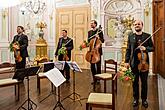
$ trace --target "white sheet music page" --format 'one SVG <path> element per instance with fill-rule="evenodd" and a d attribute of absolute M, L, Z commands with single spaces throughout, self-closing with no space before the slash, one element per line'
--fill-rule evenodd
<path fill-rule="evenodd" d="M 47 76 L 45 77 L 49 77 L 48 78 L 55 86 L 56 87 L 60 86 L 62 83 L 66 81 L 66 80 L 62 74 L 57 68 L 54 68 L 48 71 L 49 72 L 43 73 Z"/>

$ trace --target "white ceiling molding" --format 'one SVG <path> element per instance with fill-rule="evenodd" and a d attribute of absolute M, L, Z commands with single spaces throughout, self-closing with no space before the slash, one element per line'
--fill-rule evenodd
<path fill-rule="evenodd" d="M 108 0 L 104 5 L 104 12 L 110 14 L 115 14 L 122 15 L 130 13 L 137 9 L 141 7 L 141 1 L 139 0 Z"/>

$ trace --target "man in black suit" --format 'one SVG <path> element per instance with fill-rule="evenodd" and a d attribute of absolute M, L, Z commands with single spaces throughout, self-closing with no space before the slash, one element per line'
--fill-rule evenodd
<path fill-rule="evenodd" d="M 135 20 L 134 24 L 135 32 L 136 33 L 131 33 L 128 37 L 128 43 L 126 51 L 125 62 L 125 66 L 128 68 L 130 66 L 134 75 L 135 75 L 135 79 L 133 83 L 133 98 L 134 96 L 133 107 L 134 107 L 138 106 L 139 102 L 139 76 L 141 80 L 141 93 L 142 105 L 146 108 L 148 107 L 147 96 L 147 81 L 149 70 L 143 71 L 138 68 L 138 66 L 140 63 L 140 59 L 139 59 L 137 54 L 142 52 L 140 51 L 143 51 L 144 55 L 145 53 L 147 57 L 146 60 L 147 64 L 149 65 L 149 59 L 148 52 L 152 52 L 154 49 L 152 40 L 150 37 L 143 45 L 139 46 L 139 42 L 141 43 L 151 35 L 142 31 L 143 26 L 143 22 L 140 20 Z"/>
<path fill-rule="evenodd" d="M 90 24 L 91 26 L 91 30 L 88 31 L 88 42 L 90 42 L 92 38 L 89 37 L 94 36 L 93 38 L 96 38 L 100 40 L 102 44 L 103 42 L 104 44 L 104 39 L 102 30 L 98 28 L 97 27 L 97 21 L 95 20 L 91 20 Z M 102 51 L 102 45 L 101 45 L 98 50 L 100 55 L 100 61 L 99 61 L 96 63 L 91 63 L 91 70 L 93 78 L 93 80 L 92 84 L 96 82 L 96 79 L 95 81 L 94 76 L 97 74 L 101 74 L 101 55 L 103 54 Z M 95 34 L 98 32 L 98 35 Z"/>
<path fill-rule="evenodd" d="M 23 60 L 19 61 L 15 59 L 16 66 L 16 70 L 17 69 L 25 68 L 26 64 L 26 57 L 28 57 L 28 53 L 27 49 L 28 45 L 28 39 L 27 35 L 23 34 L 24 32 L 24 27 L 22 26 L 17 26 L 17 32 L 18 34 L 14 36 L 14 38 L 12 42 L 13 46 L 13 48 L 17 49 L 15 50 L 19 52 L 20 50 L 20 56 L 23 58 L 21 59 Z M 16 43 L 17 41 L 18 45 L 14 43 Z"/>
<path fill-rule="evenodd" d="M 73 48 L 73 40 L 72 39 L 68 37 L 67 32 L 67 30 L 62 30 L 62 37 L 60 37 L 58 43 L 57 48 L 55 53 L 55 57 L 58 56 L 58 60 L 61 61 L 67 61 L 65 60 L 70 61 L 71 59 L 71 51 Z M 66 76 L 66 81 L 69 82 L 70 78 L 70 68 L 68 64 L 66 63 L 65 62 L 64 70 L 61 71 L 61 72 L 64 76 L 64 71 Z M 67 53 L 67 60 L 66 57 L 62 54 L 58 55 L 59 48 L 60 50 L 64 44 L 64 48 L 66 49 Z"/>

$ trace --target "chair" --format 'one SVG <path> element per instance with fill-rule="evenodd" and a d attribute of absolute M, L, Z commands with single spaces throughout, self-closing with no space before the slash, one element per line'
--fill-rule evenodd
<path fill-rule="evenodd" d="M 40 85 L 41 79 L 46 79 L 48 78 L 44 75 L 44 71 L 45 73 L 47 71 L 42 63 L 47 62 L 48 62 L 47 58 L 42 58 L 44 59 L 41 59 L 37 61 L 37 65 L 40 65 L 41 66 L 41 70 L 37 75 L 37 86 L 39 94 L 41 89 L 40 90 L 41 87 L 41 83 Z M 53 85 L 51 82 L 52 89 L 53 91 Z"/>
<path fill-rule="evenodd" d="M 16 94 L 18 98 L 16 99 L 19 100 L 19 87 L 20 81 L 19 81 L 15 79 L 10 78 L 6 78 L 4 79 L 0 79 L 0 88 L 3 87 L 11 86 L 15 86 L 15 96 Z M 0 74 L 9 73 L 13 73 L 15 69 L 15 64 L 9 63 L 10 62 L 5 62 L 1 64 L 0 65 Z"/>
<path fill-rule="evenodd" d="M 9 73 L 10 73 L 14 72 L 15 68 L 15 64 L 13 64 L 9 62 L 2 62 L 4 63 L 0 64 L 0 74 Z"/>
<path fill-rule="evenodd" d="M 108 80 L 112 80 L 112 78 L 116 75 L 117 71 L 117 62 L 112 59 L 108 59 L 110 60 L 105 60 L 104 63 L 104 73 L 100 74 L 97 74 L 93 77 L 97 80 L 103 80 L 104 82 L 104 93 L 106 93 L 106 81 Z M 115 78 L 116 79 L 114 85 L 115 83 L 115 89 L 117 94 L 117 79 Z M 96 81 L 95 83 L 94 81 L 94 88 L 93 86 L 95 92 Z M 112 71 L 108 71 L 107 73 L 107 69 L 111 70 Z"/>
<path fill-rule="evenodd" d="M 92 107 L 99 108 L 108 108 L 114 110 L 115 110 L 115 95 L 114 91 L 115 93 L 114 88 L 114 84 L 113 84 L 116 77 L 115 76 L 112 80 L 112 93 L 90 93 L 90 94 L 86 103 L 86 110 L 92 110 Z"/>

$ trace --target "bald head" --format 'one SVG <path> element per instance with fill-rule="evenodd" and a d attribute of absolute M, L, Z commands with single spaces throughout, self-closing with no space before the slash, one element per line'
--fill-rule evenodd
<path fill-rule="evenodd" d="M 143 24 L 142 20 L 135 20 L 134 25 L 135 30 L 137 34 L 143 33 L 142 32 Z"/>

